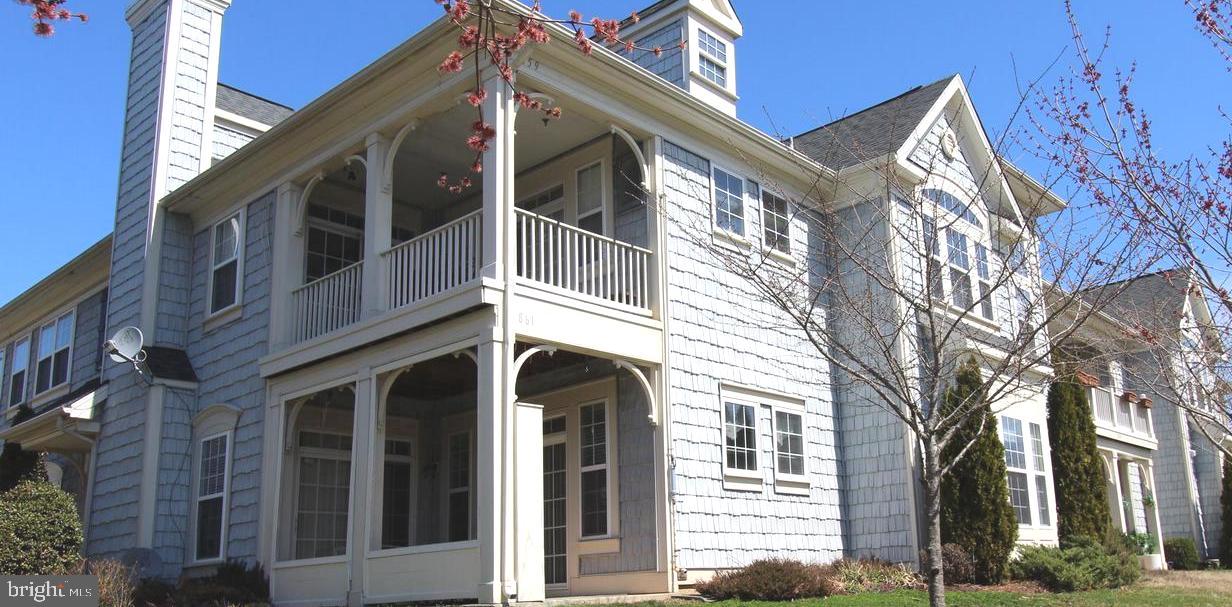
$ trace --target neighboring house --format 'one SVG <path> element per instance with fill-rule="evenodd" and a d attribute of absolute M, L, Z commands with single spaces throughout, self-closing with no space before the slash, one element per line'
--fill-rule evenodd
<path fill-rule="evenodd" d="M 1080 311 L 1071 305 L 1049 316 L 1053 334 L 1069 334 L 1066 339 L 1056 344 L 1056 349 L 1085 391 L 1095 426 L 1097 447 L 1104 472 L 1111 528 L 1123 533 L 1150 534 L 1155 540 L 1155 550 L 1151 553 L 1154 568 L 1166 567 L 1162 560 L 1166 503 L 1173 503 L 1175 497 L 1162 495 L 1158 490 L 1155 460 L 1161 443 L 1152 419 L 1161 412 L 1155 401 L 1163 401 L 1159 390 L 1141 381 L 1144 361 L 1140 357 L 1141 345 L 1134 342 L 1132 328 L 1108 313 L 1090 312 L 1076 329 L 1072 327 Z"/>
<path fill-rule="evenodd" d="M 835 158 L 816 134 L 797 137 L 793 147 L 736 119 L 736 53 L 742 25 L 726 0 L 666 0 L 649 7 L 624 32 L 644 45 L 675 49 L 624 57 L 601 48 L 586 57 L 566 43 L 530 48 L 514 62 L 518 88 L 564 108 L 555 122 L 519 108 L 496 74 L 485 72 L 484 119 L 498 131 L 473 187 L 457 195 L 435 185 L 439 175 L 465 176 L 474 157 L 464 143 L 476 110 L 458 99 L 474 84 L 473 74 L 440 74 L 436 66 L 456 45 L 457 29 L 442 18 L 298 112 L 216 83 L 225 0 L 132 0 L 127 14 L 134 35 L 111 271 L 90 273 L 106 300 L 106 332 L 76 333 L 107 398 L 91 410 L 91 434 L 49 425 L 47 449 L 88 457 L 83 508 L 89 554 L 125 558 L 164 578 L 205 573 L 229 558 L 263 564 L 279 605 L 351 604 L 447 599 L 535 602 L 549 595 L 664 592 L 765 556 L 820 561 L 865 554 L 914 563 L 921 545 L 915 445 L 894 420 L 845 405 L 851 397 L 833 390 L 828 363 L 797 335 L 764 329 L 779 314 L 734 275 L 708 261 L 711 244 L 761 252 L 787 267 L 815 263 L 808 224 L 785 203 L 863 169 L 858 159 Z M 954 76 L 817 131 L 844 129 L 900 155 L 904 170 L 944 157 L 939 180 L 913 185 L 966 200 L 972 258 L 991 252 L 1033 220 L 1014 200 L 1053 197 L 992 154 L 961 81 Z M 1023 542 L 1056 542 L 1043 394 L 1029 393 L 1001 415 L 1011 489 Z M 129 325 L 144 331 L 144 363 L 97 363 L 103 337 Z M 990 342 L 1029 313 L 1003 292 L 980 324 Z M 57 318 L 28 311 L 29 292 L 0 312 L 18 340 Z M 972 196 L 971 185 L 984 170 L 998 172 L 996 195 Z M 16 440 L 34 431 L 28 422 L 5 432 Z M 686 225 L 702 226 L 706 243 L 690 237 Z M 510 0 L 492 0 L 514 12 L 529 9 Z M 1039 282 L 1028 266 L 1022 288 Z"/>
<path fill-rule="evenodd" d="M 1192 387 L 1196 382 L 1210 383 L 1206 374 L 1210 353 L 1218 350 L 1217 339 L 1212 333 L 1212 319 L 1203 291 L 1187 270 L 1179 269 L 1162 271 L 1092 289 L 1088 297 L 1105 299 L 1105 315 L 1069 346 L 1094 348 L 1117 354 L 1107 368 L 1082 369 L 1100 380 L 1093 407 L 1099 433 L 1136 447 L 1133 451 L 1121 451 L 1122 458 L 1147 459 L 1147 471 L 1153 473 L 1157 489 L 1154 495 L 1163 538 L 1185 537 L 1193 540 L 1202 558 L 1218 558 L 1221 525 L 1220 506 L 1224 454 L 1199 430 L 1185 409 L 1199 410 L 1221 406 L 1209 401 L 1210 390 Z M 1141 339 L 1110 339 L 1110 335 L 1141 335 L 1143 330 L 1151 332 L 1154 345 L 1148 348 Z M 1232 441 L 1226 430 L 1211 428 L 1211 435 Z M 1105 411 L 1104 395 L 1112 397 L 1113 412 Z M 1129 516 L 1138 517 L 1131 494 Z"/>

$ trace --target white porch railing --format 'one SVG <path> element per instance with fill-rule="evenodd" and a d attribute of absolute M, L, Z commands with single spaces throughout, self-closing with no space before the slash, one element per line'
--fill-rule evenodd
<path fill-rule="evenodd" d="M 1104 428 L 1127 434 L 1134 434 L 1148 438 L 1153 436 L 1153 429 L 1150 408 L 1141 402 L 1134 402 L 1113 393 L 1112 389 L 1101 387 L 1090 387 L 1088 393 L 1097 427 Z"/>
<path fill-rule="evenodd" d="M 395 309 L 448 290 L 474 279 L 478 276 L 482 257 L 482 210 L 471 213 L 392 248 L 384 253 L 388 273 L 389 295 L 389 309 Z"/>
<path fill-rule="evenodd" d="M 294 329 L 294 342 L 301 342 L 323 335 L 358 321 L 360 317 L 362 272 L 363 262 L 358 262 L 292 290 L 292 305 L 295 312 Z"/>
<path fill-rule="evenodd" d="M 569 225 L 517 208 L 517 272 L 520 277 L 608 302 L 641 309 L 649 309 L 648 268 L 651 251 Z"/>

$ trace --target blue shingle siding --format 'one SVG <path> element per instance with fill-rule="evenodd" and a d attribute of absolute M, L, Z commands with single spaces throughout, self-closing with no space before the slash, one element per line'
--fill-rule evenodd
<path fill-rule="evenodd" d="M 648 408 L 643 390 L 635 378 L 623 371 L 617 383 L 617 430 L 620 552 L 611 554 L 583 555 L 579 557 L 579 570 L 582 575 L 654 570 L 656 566 L 655 510 L 654 429 L 647 418 Z"/>
<path fill-rule="evenodd" d="M 107 292 L 104 290 L 83 300 L 76 308 L 71 379 L 71 389 L 74 390 L 99 376 L 101 361 L 103 353 L 102 344 L 105 339 L 105 325 L 104 320 L 106 313 Z"/>
<path fill-rule="evenodd" d="M 683 64 L 683 52 L 679 45 L 684 35 L 682 21 L 677 19 L 650 33 L 637 39 L 635 43 L 638 48 L 630 53 L 625 52 L 623 48 L 618 51 L 637 64 L 676 86 L 684 88 L 685 78 Z M 652 50 L 657 47 L 663 50 L 657 57 Z"/>
<path fill-rule="evenodd" d="M 156 334 L 151 337 L 154 344 L 183 348 L 186 338 L 192 266 L 193 227 L 191 220 L 186 214 L 167 213 L 164 219 L 160 266 L 156 328 Z"/>
<path fill-rule="evenodd" d="M 187 557 L 186 552 L 192 527 L 187 516 L 189 509 L 190 487 L 193 473 L 191 420 L 195 412 L 196 397 L 191 391 L 168 388 L 165 392 L 163 402 L 163 428 L 160 448 L 156 512 L 153 542 L 153 548 L 159 556 L 163 567 L 162 572 L 150 574 L 162 577 L 177 577 Z"/>
<path fill-rule="evenodd" d="M 718 265 L 712 253 L 695 243 L 698 236 L 709 238 L 711 205 L 709 163 L 704 157 L 666 142 L 664 188 L 668 213 L 668 312 L 670 319 L 670 401 L 677 564 L 686 569 L 732 568 L 762 557 L 786 557 L 822 563 L 843 556 L 833 412 L 826 364 L 791 328 L 777 310 L 752 293 L 747 283 Z M 804 402 L 806 472 L 810 485 L 808 496 L 780 494 L 775 487 L 768 407 L 759 411 L 759 447 L 763 485 L 755 492 L 735 491 L 724 487 L 722 415 L 719 390 L 723 381 L 800 399 Z M 794 253 L 802 258 L 808 244 L 806 227 L 802 218 L 792 224 Z M 758 204 L 745 211 L 749 234 L 756 234 Z M 689 234 L 700 226 L 704 234 Z"/>
<path fill-rule="evenodd" d="M 243 310 L 238 319 L 205 332 L 202 324 L 205 314 L 210 238 L 209 230 L 202 230 L 193 237 L 193 268 L 187 340 L 187 351 L 200 380 L 197 399 L 197 410 L 218 403 L 228 404 L 242 410 L 234 439 L 226 557 L 253 560 L 257 555 L 258 522 L 261 472 L 265 384 L 259 373 L 257 360 L 267 352 L 272 244 L 276 194 L 271 192 L 247 206 L 244 255 Z"/>
<path fill-rule="evenodd" d="M 113 243 L 107 316 L 108 329 L 139 324 L 143 283 L 144 258 L 155 138 L 166 8 L 165 1 L 133 28 L 133 40 Z M 116 555 L 135 544 L 140 491 L 143 427 L 146 398 L 145 391 L 127 367 L 107 364 L 103 377 L 110 383 L 108 403 L 102 410 L 102 429 L 97 445 L 94 488 L 87 547 L 91 555 Z"/>

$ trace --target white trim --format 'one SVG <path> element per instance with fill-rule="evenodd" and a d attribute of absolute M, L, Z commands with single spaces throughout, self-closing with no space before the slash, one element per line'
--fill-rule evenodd
<path fill-rule="evenodd" d="M 224 110 L 215 108 L 215 124 L 220 126 L 241 132 L 246 129 L 251 133 L 246 133 L 254 138 L 267 131 L 271 126 L 255 120 Z M 221 124 L 225 122 L 231 124 Z"/>
<path fill-rule="evenodd" d="M 237 309 L 242 309 L 243 303 L 244 270 L 246 253 L 247 206 L 245 205 L 212 224 L 209 229 L 209 247 L 206 283 L 205 316 L 205 322 L 222 317 Z M 235 292 L 235 299 L 232 303 L 213 311 L 214 274 L 219 268 L 232 260 L 236 261 Z M 234 258 L 220 264 L 214 259 L 218 226 L 233 220 L 238 223 L 236 237 L 236 254 Z"/>
<path fill-rule="evenodd" d="M 617 467 L 614 463 L 614 436 L 613 401 L 607 397 L 579 403 L 576 408 L 578 417 L 578 441 L 574 451 L 578 462 L 578 491 L 576 508 L 579 514 L 577 536 L 579 543 L 579 554 L 581 554 L 581 542 L 614 537 L 616 533 L 613 523 L 614 515 L 613 475 Z M 605 511 L 606 519 L 604 532 L 599 534 L 586 535 L 584 531 L 582 490 L 581 479 L 583 474 L 601 469 L 605 471 L 605 492 L 606 502 Z M 582 465 L 581 460 L 582 447 L 581 426 L 581 411 L 586 407 L 601 406 L 604 412 L 604 446 L 605 460 L 602 464 Z M 619 502 L 617 497 L 616 503 L 617 507 Z"/>
<path fill-rule="evenodd" d="M 748 193 L 747 180 L 741 173 L 729 170 L 712 160 L 709 160 L 710 166 L 709 184 L 710 188 L 710 197 L 709 204 L 712 230 L 719 235 L 732 239 L 747 246 L 750 242 L 747 235 L 749 226 L 748 215 Z M 743 233 L 733 231 L 727 228 L 721 227 L 718 222 L 717 186 L 715 174 L 718 170 L 730 176 L 740 179 L 742 188 L 741 195 L 741 211 L 740 215 Z"/>
<path fill-rule="evenodd" d="M 225 561 L 227 553 L 232 460 L 232 452 L 234 444 L 234 430 L 229 429 L 221 432 L 206 435 L 194 441 L 194 450 L 191 492 L 188 536 L 185 541 L 189 548 L 188 559 L 188 566 L 215 564 Z M 217 498 L 222 498 L 222 504 L 219 534 L 219 552 L 217 556 L 202 558 L 198 556 L 197 545 L 200 502 Z M 204 496 L 200 494 L 202 451 L 204 443 L 220 438 L 224 438 L 224 447 L 223 486 L 220 492 Z"/>
<path fill-rule="evenodd" d="M 23 376 L 21 399 L 14 402 L 11 398 L 13 383 L 13 376 L 17 373 L 11 369 L 14 369 L 19 359 L 15 354 L 12 358 L 12 364 L 6 376 L 9 381 L 5 382 L 7 389 L 5 394 L 0 394 L 0 398 L 5 399 L 7 411 L 16 411 L 16 406 L 26 403 L 30 398 L 30 360 L 33 353 L 31 346 L 34 342 L 32 332 L 10 342 L 15 353 L 18 345 L 24 342 L 26 346 L 26 354 L 22 370 Z"/>

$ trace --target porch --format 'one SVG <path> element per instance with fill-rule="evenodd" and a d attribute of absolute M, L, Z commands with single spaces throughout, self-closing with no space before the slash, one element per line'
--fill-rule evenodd
<path fill-rule="evenodd" d="M 493 383 L 504 357 L 498 344 L 478 345 L 435 347 L 418 355 L 393 357 L 400 344 L 385 352 L 390 361 L 353 376 L 298 390 L 320 372 L 307 369 L 294 378 L 266 421 L 280 428 L 271 459 L 276 487 L 271 506 L 270 570 L 273 600 L 280 605 L 344 605 L 455 599 L 488 603 L 499 597 L 511 602 L 540 601 L 551 596 L 670 591 L 662 556 L 666 507 L 662 495 L 659 434 L 651 382 L 655 368 L 524 341 L 512 348 L 517 398 L 509 411 L 499 405 Z M 339 369 L 353 368 L 353 361 L 340 361 Z"/>
<path fill-rule="evenodd" d="M 507 92 L 493 93 L 482 109 L 486 121 L 507 127 L 482 155 L 484 173 L 470 172 L 476 154 L 464 144 L 477 109 L 456 99 L 438 100 L 398 129 L 369 134 L 363 148 L 347 150 L 280 189 L 280 206 L 290 211 L 293 222 L 279 239 L 276 289 L 286 297 L 274 297 L 275 351 L 310 347 L 337 339 L 366 321 L 429 310 L 429 319 L 457 311 L 435 311 L 441 303 L 481 286 L 502 289 L 508 281 L 594 313 L 634 319 L 657 317 L 656 222 L 645 195 L 649 169 L 640 141 L 598 111 L 556 93 L 537 95 L 565 108 L 560 120 L 545 120 L 540 113 L 517 109 Z M 469 188 L 439 187 L 439 179 L 454 185 L 463 176 L 475 180 Z"/>
<path fill-rule="evenodd" d="M 1163 538 L 1157 503 L 1153 465 L 1149 453 L 1131 453 L 1129 447 L 1112 443 L 1101 437 L 1099 441 L 1098 451 L 1105 470 L 1108 505 L 1113 529 L 1125 534 L 1150 535 L 1154 542 L 1153 549 L 1139 559 L 1146 570 L 1161 570 L 1167 568 L 1163 553 Z"/>

